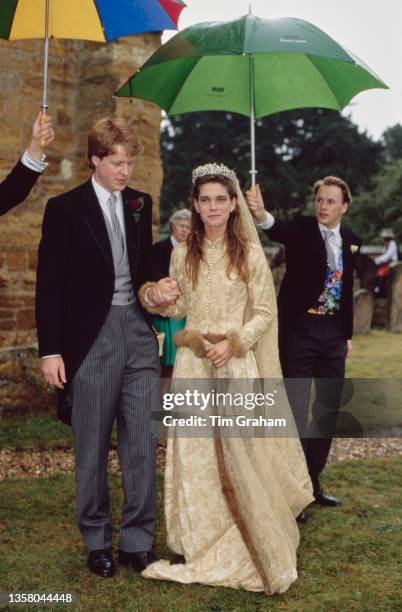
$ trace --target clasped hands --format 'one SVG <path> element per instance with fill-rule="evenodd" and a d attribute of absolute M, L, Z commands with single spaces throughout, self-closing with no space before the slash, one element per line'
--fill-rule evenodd
<path fill-rule="evenodd" d="M 148 298 L 158 306 L 166 307 L 175 304 L 181 292 L 176 281 L 169 277 L 159 280 L 158 283 L 148 290 Z M 217 368 L 225 365 L 233 355 L 227 340 L 222 340 L 214 345 L 206 354 L 206 356 L 213 364 Z"/>
<path fill-rule="evenodd" d="M 147 296 L 155 305 L 163 307 L 174 305 L 181 293 L 178 285 L 176 281 L 169 277 L 166 277 L 159 280 L 155 285 L 148 289 Z"/>

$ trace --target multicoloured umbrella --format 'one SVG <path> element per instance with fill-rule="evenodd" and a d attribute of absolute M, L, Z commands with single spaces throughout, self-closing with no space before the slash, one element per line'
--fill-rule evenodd
<path fill-rule="evenodd" d="M 44 112 L 47 108 L 48 47 L 50 37 L 88 40 L 106 42 L 122 36 L 169 29 L 177 29 L 178 18 L 185 5 L 182 0 L 0 0 L 0 37 L 9 40 L 37 38 L 45 38 L 44 63 L 44 80 L 42 106 Z"/>
<path fill-rule="evenodd" d="M 227 22 L 200 23 L 181 31 L 155 52 L 151 57 L 119 90 L 116 95 L 141 98 L 154 102 L 169 114 L 179 114 L 198 111 L 222 110 L 250 116 L 252 185 L 255 185 L 255 119 L 281 111 L 307 107 L 318 107 L 342 110 L 358 92 L 374 88 L 387 88 L 380 78 L 354 55 L 312 24 L 303 20 L 288 18 L 268 20 L 250 14 L 239 19 Z"/>

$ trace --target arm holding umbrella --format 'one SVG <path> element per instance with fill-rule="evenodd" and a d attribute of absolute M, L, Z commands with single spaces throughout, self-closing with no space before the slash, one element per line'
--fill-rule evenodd
<path fill-rule="evenodd" d="M 266 209 L 259 185 L 257 184 L 254 189 L 252 186 L 246 193 L 245 196 L 248 207 L 256 223 L 258 228 L 266 232 L 270 232 L 268 235 L 270 239 L 280 243 L 284 245 L 288 242 L 294 240 L 295 236 L 297 233 L 297 226 L 295 226 L 293 222 L 285 222 L 277 219 Z"/>
<path fill-rule="evenodd" d="M 31 142 L 20 160 L 2 183 L 0 183 L 0 215 L 4 214 L 9 210 L 16 206 L 26 198 L 42 172 L 45 170 L 48 164 L 42 160 L 44 153 L 44 147 L 41 145 L 47 146 L 53 141 L 55 136 L 53 130 L 51 117 L 39 114 L 33 125 Z"/>

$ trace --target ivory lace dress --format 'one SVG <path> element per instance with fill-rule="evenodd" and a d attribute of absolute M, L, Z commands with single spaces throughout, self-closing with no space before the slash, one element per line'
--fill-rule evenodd
<path fill-rule="evenodd" d="M 185 563 L 172 565 L 166 560 L 157 561 L 146 568 L 142 575 L 147 578 L 239 588 L 271 594 L 285 591 L 297 578 L 296 553 L 299 542 L 299 532 L 295 518 L 305 506 L 312 502 L 311 485 L 299 439 L 291 438 L 192 438 L 176 437 L 173 432 L 167 443 L 165 478 L 165 510 L 168 546 L 176 553 L 185 557 Z M 164 309 L 147 307 L 150 311 L 179 319 L 187 316 L 186 329 L 225 334 L 230 330 L 243 356 L 232 357 L 226 366 L 216 370 L 208 359 L 197 357 L 187 345 L 178 349 L 172 378 L 215 378 L 221 376 L 231 378 L 281 378 L 277 344 L 276 300 L 271 276 L 261 248 L 251 244 L 248 256 L 249 280 L 247 285 L 233 273 L 229 279 L 226 270 L 226 248 L 223 238 L 213 242 L 204 239 L 204 261 L 200 264 L 198 284 L 194 290 L 185 270 L 186 243 L 177 244 L 172 254 L 170 276 L 177 281 L 182 293 L 175 305 Z M 142 287 L 143 293 L 150 284 Z"/>

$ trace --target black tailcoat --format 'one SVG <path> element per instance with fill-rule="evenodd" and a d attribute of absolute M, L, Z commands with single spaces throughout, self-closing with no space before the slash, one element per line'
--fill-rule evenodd
<path fill-rule="evenodd" d="M 36 313 L 40 356 L 60 354 L 63 358 L 66 368 L 67 384 L 59 399 L 59 418 L 69 423 L 72 402 L 66 401 L 69 383 L 97 337 L 107 316 L 113 299 L 115 275 L 111 247 L 103 214 L 90 180 L 70 191 L 49 200 L 45 212 L 38 259 Z M 127 187 L 122 191 L 127 246 L 131 277 L 135 294 L 144 282 L 150 278 L 152 235 L 152 201 L 149 195 Z M 140 197 L 145 203 L 138 214 L 137 222 L 130 202 L 135 206 Z"/>
<path fill-rule="evenodd" d="M 0 215 L 4 214 L 9 210 L 16 206 L 24 200 L 25 200 L 41 173 L 34 171 L 27 167 L 21 161 L 20 160 L 13 169 L 0 185 Z"/>
<path fill-rule="evenodd" d="M 166 239 L 158 242 L 153 245 L 152 250 L 152 260 L 153 278 L 158 281 L 161 278 L 169 276 L 169 270 L 171 254 L 173 249 L 173 245 L 170 236 Z"/>
<path fill-rule="evenodd" d="M 315 217 L 299 215 L 289 222 L 276 221 L 273 227 L 265 232 L 271 240 L 284 244 L 286 248 L 286 273 L 282 282 L 278 299 L 280 336 L 284 332 L 289 323 L 293 323 L 310 308 L 315 305 L 324 287 L 327 265 L 327 258 L 325 244 Z M 342 292 L 340 303 L 340 313 L 342 328 L 345 340 L 351 339 L 353 330 L 353 272 L 355 259 L 362 240 L 346 227 L 341 226 L 340 232 L 342 239 L 343 267 Z"/>

